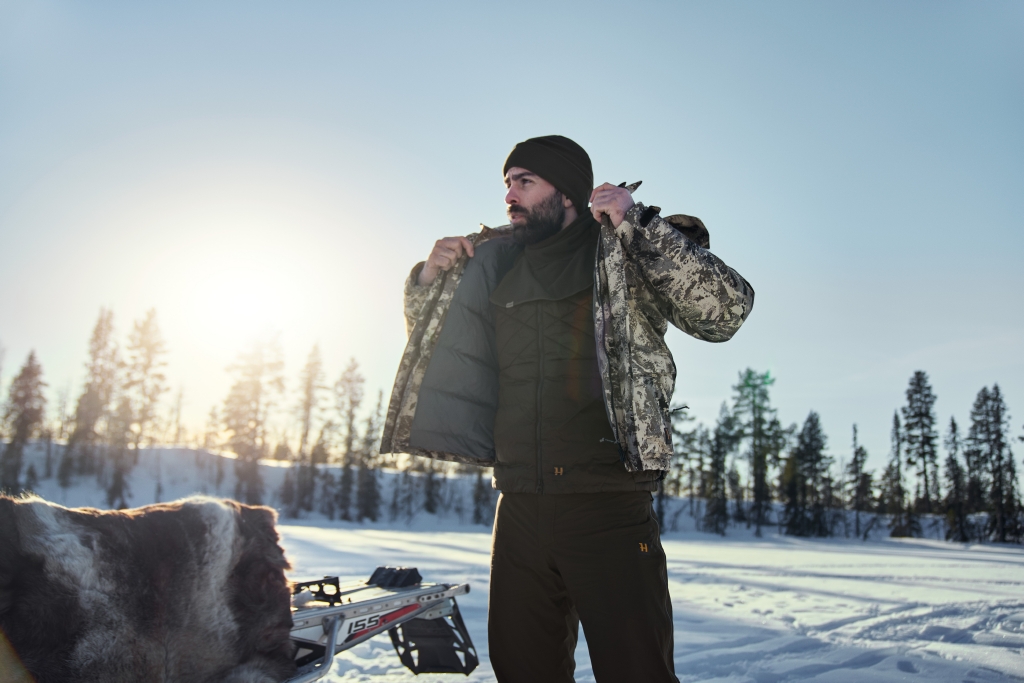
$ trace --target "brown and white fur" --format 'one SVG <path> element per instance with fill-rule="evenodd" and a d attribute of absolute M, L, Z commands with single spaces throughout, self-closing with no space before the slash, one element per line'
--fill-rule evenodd
<path fill-rule="evenodd" d="M 294 672 L 290 639 L 290 595 L 284 572 L 289 566 L 278 543 L 273 509 L 202 497 L 120 511 L 65 508 L 37 498 L 0 497 L 0 627 L 25 669 L 40 683 L 59 681 L 96 682 L 270 683 L 284 680 Z"/>

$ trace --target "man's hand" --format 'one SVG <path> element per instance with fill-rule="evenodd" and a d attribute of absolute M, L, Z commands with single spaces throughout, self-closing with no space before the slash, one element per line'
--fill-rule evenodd
<path fill-rule="evenodd" d="M 474 248 L 471 242 L 465 237 L 448 237 L 438 240 L 420 272 L 418 278 L 418 285 L 423 286 L 430 285 L 436 278 L 440 272 L 449 270 L 465 252 L 470 257 L 474 257 Z"/>
<path fill-rule="evenodd" d="M 601 223 L 603 216 L 607 216 L 612 226 L 617 227 L 621 224 L 627 212 L 635 203 L 629 190 L 624 187 L 618 187 L 608 183 L 604 183 L 593 191 L 590 198 L 592 215 Z"/>

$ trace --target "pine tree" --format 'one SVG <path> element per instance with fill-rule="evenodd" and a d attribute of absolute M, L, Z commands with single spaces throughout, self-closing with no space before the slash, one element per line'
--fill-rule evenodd
<path fill-rule="evenodd" d="M 128 396 L 123 394 L 117 400 L 116 408 L 109 417 L 107 435 L 109 448 L 107 452 L 107 458 L 111 466 L 111 476 L 107 487 L 107 507 L 121 509 L 128 507 L 127 500 L 129 496 L 128 477 L 133 464 L 133 458 L 128 446 L 133 443 L 135 435 L 132 429 L 135 414 Z"/>
<path fill-rule="evenodd" d="M 53 433 L 50 426 L 44 426 L 41 431 L 40 434 L 45 443 L 44 478 L 49 479 L 53 474 Z"/>
<path fill-rule="evenodd" d="M 376 468 L 381 429 L 383 425 L 383 392 L 379 392 L 377 404 L 374 411 L 366 418 L 359 453 L 359 468 L 357 480 L 357 498 L 356 503 L 358 520 L 369 519 L 376 522 L 380 513 L 381 496 Z"/>
<path fill-rule="evenodd" d="M 23 450 L 29 439 L 34 436 L 43 423 L 46 400 L 42 389 L 47 385 L 42 379 L 42 369 L 34 352 L 30 351 L 25 363 L 10 385 L 8 398 L 4 406 L 2 421 L 8 441 L 0 458 L 0 492 L 17 493 L 21 491 L 20 477 L 23 460 Z"/>
<path fill-rule="evenodd" d="M 684 405 L 675 408 L 670 411 L 673 454 L 670 458 L 668 470 L 662 472 L 656 483 L 657 489 L 655 495 L 655 514 L 660 528 L 664 529 L 664 515 L 666 498 L 670 495 L 679 495 L 683 473 L 685 469 L 685 455 L 686 447 L 680 443 L 681 437 L 681 427 L 694 418 L 682 412 L 688 407 Z"/>
<path fill-rule="evenodd" d="M 309 456 L 297 461 L 292 470 L 290 485 L 292 487 L 290 504 L 284 504 L 286 515 L 294 518 L 299 516 L 300 511 L 313 511 L 317 506 L 317 477 L 321 476 L 320 491 L 321 489 L 320 510 L 332 519 L 335 513 L 336 500 L 335 481 L 333 475 L 326 471 L 320 476 L 318 466 L 326 464 L 330 457 L 329 442 L 333 427 L 332 422 L 328 421 L 321 425 L 318 436 L 309 452 Z"/>
<path fill-rule="evenodd" d="M 663 488 L 668 495 L 680 496 L 684 488 L 684 480 L 686 476 L 690 458 L 692 457 L 695 428 L 687 428 L 691 423 L 695 422 L 695 418 L 686 412 L 688 406 L 682 405 L 674 408 L 671 412 L 671 427 L 673 451 L 669 469 L 663 478 L 665 484 Z"/>
<path fill-rule="evenodd" d="M 1024 535 L 1024 510 L 1018 500 L 1016 521 L 1018 543 Z M 1009 459 L 1014 473 L 1012 480 L 1016 483 L 1016 474 L 1015 463 L 1011 455 Z M 1017 440 L 1024 442 L 1024 435 L 1020 435 Z"/>
<path fill-rule="evenodd" d="M 286 462 L 290 462 L 294 459 L 293 454 L 288 444 L 288 439 L 287 435 L 284 435 L 273 448 L 271 454 L 271 459 L 274 460 Z"/>
<path fill-rule="evenodd" d="M 29 492 L 34 492 L 38 486 L 39 478 L 36 470 L 34 464 L 30 464 L 26 471 L 26 477 L 24 487 L 24 491 Z"/>
<path fill-rule="evenodd" d="M 366 460 L 361 460 L 359 465 L 357 481 L 358 488 L 357 503 L 357 522 L 367 518 L 373 521 L 378 521 L 380 506 L 380 492 L 376 469 L 369 466 Z"/>
<path fill-rule="evenodd" d="M 707 502 L 711 499 L 712 483 L 712 473 L 710 465 L 712 461 L 712 453 L 714 438 L 714 431 L 702 424 L 697 427 L 695 436 L 696 446 L 696 464 L 691 471 L 697 476 L 696 487 L 699 503 L 694 510 L 691 503 L 691 516 L 694 520 L 701 519 L 706 512 Z"/>
<path fill-rule="evenodd" d="M 735 431 L 734 420 L 724 403 L 710 443 L 708 475 L 707 503 L 702 522 L 702 529 L 708 532 L 717 533 L 724 536 L 728 523 L 728 498 L 726 465 L 728 457 L 735 445 Z"/>
<path fill-rule="evenodd" d="M 163 487 L 162 480 L 162 451 L 158 450 L 157 449 L 155 461 L 156 468 L 155 484 L 154 503 L 158 503 L 162 502 Z"/>
<path fill-rule="evenodd" d="M 391 500 L 388 509 L 389 520 L 393 522 L 397 519 L 400 513 L 400 505 L 402 481 L 401 476 L 396 476 L 393 483 Z"/>
<path fill-rule="evenodd" d="M 214 480 L 214 484 L 215 490 L 219 493 L 222 484 L 224 479 L 224 458 L 219 455 L 214 458 L 215 467 Z"/>
<path fill-rule="evenodd" d="M 684 411 L 689 407 L 681 404 L 670 411 L 673 455 L 671 456 L 668 470 L 664 472 L 657 482 L 657 487 L 655 510 L 659 526 L 663 531 L 665 527 L 665 514 L 666 500 L 668 496 L 680 496 L 684 486 L 683 481 L 687 473 L 690 458 L 693 450 L 692 446 L 694 431 L 685 427 L 695 419 Z"/>
<path fill-rule="evenodd" d="M 321 477 L 320 511 L 331 520 L 334 520 L 337 513 L 336 505 L 337 501 L 337 480 L 330 470 L 325 470 Z"/>
<path fill-rule="evenodd" d="M 95 447 L 113 399 L 119 373 L 122 367 L 119 349 L 114 339 L 113 315 L 111 311 L 101 308 L 99 316 L 90 338 L 88 354 L 86 385 L 77 402 L 74 419 L 74 425 L 63 458 L 69 461 L 68 465 L 61 464 L 61 470 L 66 474 L 61 481 L 70 483 L 70 477 L 74 468 L 82 475 L 96 472 Z M 70 463 L 74 459 L 75 467 Z"/>
<path fill-rule="evenodd" d="M 415 513 L 414 505 L 415 497 L 415 488 L 409 470 L 409 464 L 407 461 L 396 479 L 392 494 L 392 499 L 389 506 L 389 520 L 394 521 L 404 516 L 410 523 Z"/>
<path fill-rule="evenodd" d="M 435 475 L 435 469 L 433 459 L 427 459 L 424 468 L 424 474 L 422 478 L 423 498 L 423 507 L 424 511 L 430 514 L 437 514 L 440 498 L 440 488 L 439 483 Z"/>
<path fill-rule="evenodd" d="M 279 494 L 279 500 L 286 516 L 293 518 L 297 517 L 297 511 L 295 491 L 295 478 L 293 474 L 293 468 L 290 468 L 285 474 Z"/>
<path fill-rule="evenodd" d="M 348 366 L 334 386 L 336 406 L 344 433 L 342 448 L 342 470 L 337 492 L 336 506 L 341 519 L 350 521 L 353 493 L 353 464 L 357 457 L 356 444 L 358 438 L 357 425 L 358 412 L 363 400 L 363 388 L 365 381 L 359 370 L 357 362 L 352 358 Z"/>
<path fill-rule="evenodd" d="M 734 504 L 733 511 L 733 520 L 738 523 L 742 523 L 747 521 L 744 507 L 744 492 L 738 468 L 735 459 L 733 459 L 727 472 L 727 481 L 729 492 Z"/>
<path fill-rule="evenodd" d="M 891 444 L 890 457 L 882 476 L 880 498 L 880 512 L 890 516 L 890 531 L 897 529 L 901 531 L 905 528 L 904 517 L 905 492 L 902 471 L 902 450 L 903 446 L 902 425 L 899 419 L 898 413 L 894 413 L 890 437 Z"/>
<path fill-rule="evenodd" d="M 968 480 L 967 488 L 969 512 L 983 511 L 988 513 L 987 536 L 1001 543 L 1020 538 L 1019 497 L 1017 492 L 1016 467 L 1008 440 L 1009 419 L 1000 388 L 997 384 L 990 389 L 983 387 L 976 397 L 971 413 L 971 423 L 964 445 L 964 451 Z"/>
<path fill-rule="evenodd" d="M 302 511 L 311 511 L 315 508 L 316 468 L 311 463 L 296 460 L 294 464 L 287 472 L 279 495 L 285 516 L 295 519 L 299 517 Z"/>
<path fill-rule="evenodd" d="M 830 484 L 828 472 L 833 460 L 825 453 L 827 439 L 821 427 L 819 415 L 811 410 L 796 438 L 796 443 L 790 452 L 783 474 L 781 484 L 786 500 L 783 515 L 783 523 L 786 534 L 800 536 L 827 536 L 831 534 L 832 527 L 827 506 Z"/>
<path fill-rule="evenodd" d="M 848 483 L 850 490 L 850 497 L 851 507 L 855 512 L 855 533 L 857 537 L 861 537 L 860 513 L 868 511 L 871 507 L 872 474 L 865 471 L 868 454 L 866 450 L 858 441 L 858 434 L 857 425 L 853 424 L 853 433 L 852 457 L 847 467 Z"/>
<path fill-rule="evenodd" d="M 402 468 L 392 493 L 392 499 L 389 508 L 389 518 L 394 521 L 401 517 L 405 518 L 407 522 L 411 522 L 415 515 L 416 488 L 409 471 L 411 462 L 407 462 Z"/>
<path fill-rule="evenodd" d="M 58 485 L 66 491 L 73 483 L 72 479 L 74 470 L 74 461 L 69 454 L 69 450 L 66 446 L 60 460 L 58 467 L 57 475 Z"/>
<path fill-rule="evenodd" d="M 175 396 L 175 400 L 172 415 L 173 434 L 172 443 L 176 446 L 180 446 L 184 444 L 184 440 L 186 433 L 182 421 L 183 397 L 183 387 L 179 386 Z"/>
<path fill-rule="evenodd" d="M 67 439 L 69 435 L 70 419 L 69 410 L 70 384 L 66 384 L 58 392 L 56 422 L 56 431 L 53 437 L 58 441 L 63 441 Z"/>
<path fill-rule="evenodd" d="M 209 411 L 206 425 L 202 441 L 204 449 L 211 450 L 218 448 L 220 444 L 220 433 L 221 419 L 217 408 L 214 404 Z"/>
<path fill-rule="evenodd" d="M 841 481 L 837 484 L 832 468 L 834 461 L 830 459 L 821 479 L 822 503 L 824 510 L 823 519 L 825 531 L 825 535 L 832 536 L 836 535 L 838 527 L 841 523 L 844 527 L 844 535 L 848 535 L 846 528 L 846 518 L 843 511 L 844 507 Z"/>
<path fill-rule="evenodd" d="M 988 531 L 989 536 L 998 542 L 1009 542 L 1014 532 L 1017 505 L 1015 465 L 1008 441 L 1009 419 L 999 386 L 995 383 L 990 391 L 984 417 L 987 422 L 984 460 L 988 463 L 990 484 L 989 501 L 989 509 L 990 513 Z"/>
<path fill-rule="evenodd" d="M 701 448 L 702 444 L 701 437 L 707 440 L 706 429 L 703 425 L 687 428 L 696 419 L 682 411 L 687 407 L 683 405 L 672 412 L 673 457 L 671 466 L 667 479 L 667 487 L 670 494 L 678 496 L 683 492 L 684 480 L 689 499 L 689 509 L 691 516 L 696 516 L 695 505 L 695 497 L 704 495 L 701 485 L 704 475 L 705 450 Z"/>
<path fill-rule="evenodd" d="M 324 384 L 325 378 L 321 356 L 318 345 L 314 345 L 300 376 L 300 401 L 296 411 L 300 425 L 300 438 L 298 452 L 298 459 L 303 462 L 308 459 L 309 435 L 313 424 L 316 420 L 321 409 L 321 392 L 327 388 Z"/>
<path fill-rule="evenodd" d="M 336 492 L 336 497 L 335 506 L 338 511 L 340 519 L 348 521 L 352 519 L 351 511 L 352 503 L 352 496 L 354 481 L 354 473 L 351 461 L 343 461 Z"/>
<path fill-rule="evenodd" d="M 134 323 L 127 348 L 126 380 L 124 390 L 128 397 L 132 415 L 133 445 L 136 451 L 141 447 L 149 431 L 153 429 L 157 414 L 157 409 L 161 396 L 168 390 L 167 381 L 163 369 L 165 365 L 166 346 L 158 327 L 155 309 L 150 309 L 143 319 Z"/>
<path fill-rule="evenodd" d="M 946 539 L 957 542 L 969 542 L 971 538 L 971 532 L 969 520 L 967 513 L 967 497 L 965 472 L 959 461 L 959 453 L 961 449 L 961 441 L 958 426 L 955 419 L 951 417 L 949 427 L 944 444 L 947 451 L 947 458 L 945 464 L 945 476 L 947 488 L 947 494 L 944 501 L 947 523 Z"/>
<path fill-rule="evenodd" d="M 489 487 L 484 483 L 483 468 L 477 468 L 473 492 L 473 524 L 487 524 L 490 517 L 489 510 L 490 498 Z"/>
<path fill-rule="evenodd" d="M 929 515 L 933 510 L 933 499 L 939 495 L 937 488 L 938 453 L 937 444 L 938 437 L 935 426 L 934 404 L 936 400 L 926 373 L 920 370 L 915 371 L 909 382 L 906 392 L 907 405 L 901 409 L 904 420 L 905 456 L 907 465 L 917 468 L 917 474 L 924 494 L 915 503 L 915 510 Z"/>
<path fill-rule="evenodd" d="M 668 470 L 664 472 L 657 482 L 657 488 L 655 508 L 657 520 L 660 528 L 664 529 L 665 521 L 665 502 L 668 495 L 679 496 L 682 488 L 682 481 L 686 470 L 692 442 L 692 430 L 685 429 L 686 425 L 695 419 L 686 413 L 687 405 L 675 407 L 670 413 L 673 454 L 671 457 Z"/>
<path fill-rule="evenodd" d="M 756 535 L 761 536 L 761 526 L 770 523 L 769 516 L 771 508 L 771 489 L 769 485 L 769 467 L 779 464 L 781 453 L 785 447 L 788 435 L 782 428 L 775 411 L 770 405 L 769 388 L 775 381 L 768 372 L 758 373 L 749 368 L 740 374 L 738 383 L 733 386 L 734 396 L 733 414 L 736 420 L 737 437 L 745 441 L 747 445 L 746 456 L 749 462 L 752 502 L 751 500 L 750 520 L 756 528 Z"/>
<path fill-rule="evenodd" d="M 990 441 L 989 431 L 990 427 L 988 412 L 990 400 L 988 387 L 982 387 L 975 399 L 970 415 L 971 423 L 963 445 L 963 450 L 967 480 L 967 514 L 987 512 L 986 491 L 989 487 L 989 470 L 987 458 L 988 445 Z"/>
<path fill-rule="evenodd" d="M 898 412 L 894 412 L 891 439 L 892 446 L 889 462 L 883 475 L 883 486 L 882 499 L 884 510 L 890 517 L 889 529 L 891 537 L 908 537 L 920 534 L 920 527 L 912 508 L 907 505 L 907 495 L 904 476 L 904 456 L 905 436 Z"/>
<path fill-rule="evenodd" d="M 1022 505 L 1017 489 L 1017 478 L 1016 465 L 1011 453 L 1008 453 L 1006 461 L 1006 478 L 1007 484 L 1006 501 L 1004 509 L 1006 517 L 1006 537 L 1008 542 L 1021 543 L 1024 538 L 1024 519 L 1022 519 Z"/>
<path fill-rule="evenodd" d="M 322 465 L 327 463 L 330 459 L 330 441 L 334 428 L 334 423 L 328 420 L 322 424 L 316 441 L 314 444 L 310 454 L 310 460 L 313 465 Z"/>
<path fill-rule="evenodd" d="M 268 418 L 284 388 L 283 365 L 279 348 L 276 343 L 257 343 L 247 352 L 241 354 L 238 362 L 228 369 L 236 377 L 224 404 L 223 423 L 228 434 L 228 445 L 237 457 L 235 461 L 236 480 L 235 497 L 251 504 L 258 504 L 262 501 L 263 485 L 257 462 L 268 454 L 267 434 Z"/>

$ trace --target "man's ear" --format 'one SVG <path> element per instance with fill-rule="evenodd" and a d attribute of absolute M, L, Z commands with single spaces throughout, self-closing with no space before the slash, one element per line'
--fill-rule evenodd
<path fill-rule="evenodd" d="M 568 209 L 575 206 L 571 199 L 567 198 L 569 197 L 562 192 L 563 202 L 563 208 Z"/>

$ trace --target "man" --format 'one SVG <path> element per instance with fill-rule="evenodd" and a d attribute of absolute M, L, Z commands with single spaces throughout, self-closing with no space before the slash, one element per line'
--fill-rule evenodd
<path fill-rule="evenodd" d="M 410 338 L 400 366 L 385 425 L 382 452 L 403 452 L 494 467 L 493 485 L 501 491 L 494 525 L 489 606 L 489 656 L 499 682 L 572 681 L 578 626 L 582 621 L 597 681 L 674 681 L 672 621 L 666 569 L 650 495 L 669 466 L 672 452 L 669 403 L 674 389 L 675 367 L 664 340 L 668 321 L 700 340 L 727 341 L 751 312 L 754 294 L 750 284 L 694 240 L 707 239 L 702 222 L 689 216 L 660 217 L 660 209 L 633 202 L 630 189 L 604 184 L 594 190 L 590 157 L 578 144 L 560 135 L 525 140 L 514 148 L 503 166 L 509 227 L 438 240 L 426 261 L 415 266 L 406 284 L 405 308 Z"/>

